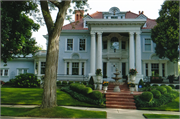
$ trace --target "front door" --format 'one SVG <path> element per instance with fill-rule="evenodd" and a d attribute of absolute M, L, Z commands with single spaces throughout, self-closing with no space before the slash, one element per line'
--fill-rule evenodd
<path fill-rule="evenodd" d="M 115 63 L 111 63 L 111 77 L 115 77 L 114 72 L 115 74 L 116 70 L 117 67 L 119 72 L 119 63 L 117 62 L 113 62 Z"/>

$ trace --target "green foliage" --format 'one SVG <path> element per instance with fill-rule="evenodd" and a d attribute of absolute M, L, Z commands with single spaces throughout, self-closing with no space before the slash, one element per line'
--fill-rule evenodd
<path fill-rule="evenodd" d="M 101 69 L 97 69 L 96 71 L 96 75 L 102 75 Z"/>
<path fill-rule="evenodd" d="M 92 87 L 93 90 L 94 88 L 94 81 L 92 76 L 91 76 L 88 84 Z"/>
<path fill-rule="evenodd" d="M 82 91 L 84 95 L 87 95 L 93 92 L 92 88 L 88 87 L 85 87 Z"/>
<path fill-rule="evenodd" d="M 165 84 L 161 84 L 160 86 L 167 86 Z"/>
<path fill-rule="evenodd" d="M 175 89 L 175 86 L 171 84 L 169 86 L 173 87 L 171 88 L 174 89 Z"/>
<path fill-rule="evenodd" d="M 62 81 L 63 86 L 64 85 L 67 85 L 67 81 Z"/>
<path fill-rule="evenodd" d="M 90 85 L 86 85 L 86 87 L 89 87 L 93 89 L 94 87 L 95 86 L 88 84 Z"/>
<path fill-rule="evenodd" d="M 156 90 L 152 90 L 151 93 L 152 93 L 154 98 L 160 98 L 161 96 L 161 95 L 160 91 Z"/>
<path fill-rule="evenodd" d="M 151 86 L 160 86 L 158 84 L 154 84 Z"/>
<path fill-rule="evenodd" d="M 159 86 L 158 88 L 157 86 L 157 90 L 158 90 L 162 93 L 160 94 L 164 94 L 167 93 L 167 89 L 163 86 Z"/>
<path fill-rule="evenodd" d="M 150 92 L 143 92 L 140 96 L 142 100 L 149 102 L 151 102 L 153 98 L 153 94 Z"/>
<path fill-rule="evenodd" d="M 180 89 L 180 85 L 176 85 L 175 88 L 176 89 Z"/>
<path fill-rule="evenodd" d="M 140 85 L 143 87 L 144 87 L 144 83 L 142 79 L 140 79 L 139 84 Z"/>
<path fill-rule="evenodd" d="M 16 56 L 22 55 L 25 56 L 31 53 L 34 54 L 38 49 L 39 48 L 35 46 L 36 42 L 34 38 L 31 38 L 32 35 L 31 30 L 35 31 L 39 31 L 38 30 L 40 26 L 38 24 L 34 23 L 34 21 L 27 16 L 28 12 L 29 14 L 31 10 L 33 10 L 37 11 L 37 7 L 39 6 L 31 1 L 23 1 L 19 2 L 13 1 L 2 1 L 1 4 L 2 5 L 1 10 L 1 55 L 2 61 L 6 63 L 7 61 L 12 59 Z"/>
<path fill-rule="evenodd" d="M 172 91 L 172 87 L 170 86 L 164 86 L 167 90 L 167 92 L 171 92 Z"/>
<path fill-rule="evenodd" d="M 35 75 L 30 73 L 25 73 L 27 74 L 21 74 L 15 77 L 17 78 L 13 79 L 10 79 L 10 82 L 13 87 L 24 87 L 24 88 L 39 87 L 40 85 L 40 80 L 37 79 L 37 75 L 36 77 Z"/>
<path fill-rule="evenodd" d="M 90 96 L 83 95 L 81 91 L 81 93 L 76 92 L 72 89 L 68 87 L 65 87 L 61 88 L 61 90 L 67 92 L 68 93 L 74 98 L 82 102 L 84 102 L 97 105 L 103 105 L 105 101 L 105 97 L 104 99 L 101 92 L 100 96 L 101 94 L 101 98 L 97 99 L 95 99 Z M 98 97 L 100 97 L 99 95 Z"/>
<path fill-rule="evenodd" d="M 90 97 L 93 99 L 98 99 L 98 100 L 102 98 L 102 93 L 98 91 L 92 91 L 94 92 L 90 93 Z"/>
<path fill-rule="evenodd" d="M 162 6 L 161 10 L 159 12 L 160 17 L 156 20 L 157 24 L 151 31 L 151 36 L 154 43 L 156 43 L 155 51 L 157 55 L 161 58 L 165 58 L 166 57 L 170 59 L 170 61 L 172 61 L 174 62 L 178 60 L 178 56 L 179 56 L 178 52 L 179 38 L 179 1 L 165 1 L 163 5 Z"/>
<path fill-rule="evenodd" d="M 68 85 L 69 83 L 69 85 L 73 83 L 73 81 L 69 81 Z"/>
<path fill-rule="evenodd" d="M 85 85 L 78 83 L 72 83 L 71 85 L 70 83 L 70 88 L 73 90 L 77 92 L 82 93 L 85 88 L 86 88 Z"/>

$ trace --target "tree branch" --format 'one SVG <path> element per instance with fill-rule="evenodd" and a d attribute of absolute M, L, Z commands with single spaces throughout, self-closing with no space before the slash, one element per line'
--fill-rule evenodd
<path fill-rule="evenodd" d="M 60 8 L 60 3 L 56 1 L 52 0 L 49 1 L 57 7 Z"/>
<path fill-rule="evenodd" d="M 53 29 L 54 24 L 52 19 L 48 8 L 48 4 L 47 1 L 40 1 L 41 7 L 41 8 L 45 22 L 47 27 L 48 33 L 49 35 Z"/>

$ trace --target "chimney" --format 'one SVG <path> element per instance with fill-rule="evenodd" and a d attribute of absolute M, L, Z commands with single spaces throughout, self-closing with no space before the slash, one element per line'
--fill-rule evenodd
<path fill-rule="evenodd" d="M 84 14 L 84 10 L 75 10 L 75 21 L 78 21 L 83 18 Z"/>
<path fill-rule="evenodd" d="M 143 14 L 145 12 L 143 11 L 140 13 Z"/>
<path fill-rule="evenodd" d="M 140 10 L 139 12 L 139 16 L 141 14 Z"/>

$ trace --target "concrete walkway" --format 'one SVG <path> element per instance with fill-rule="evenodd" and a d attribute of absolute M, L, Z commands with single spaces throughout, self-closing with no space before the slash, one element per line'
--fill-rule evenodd
<path fill-rule="evenodd" d="M 100 108 L 84 107 L 67 106 L 60 106 L 62 107 L 74 109 L 86 110 L 99 111 L 106 111 L 107 113 L 107 119 L 145 119 L 142 114 L 165 114 L 176 115 L 180 115 L 180 113 L 179 112 L 163 111 L 155 111 L 143 110 L 139 110 L 123 109 L 107 108 Z M 1 116 L 1 119 L 42 119 L 42 118 L 36 117 L 15 117 Z M 21 107 L 28 108 L 39 107 L 36 105 L 1 105 L 1 107 Z M 52 118 L 55 119 L 62 119 L 60 118 Z M 50 119 L 48 118 L 43 118 L 44 119 Z"/>

